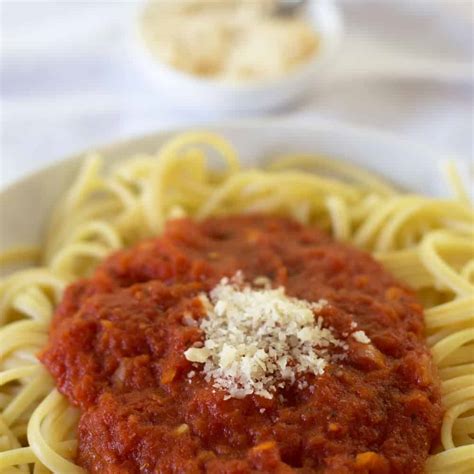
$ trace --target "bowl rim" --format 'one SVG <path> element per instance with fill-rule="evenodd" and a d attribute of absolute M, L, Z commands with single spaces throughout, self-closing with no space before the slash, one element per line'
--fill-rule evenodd
<path fill-rule="evenodd" d="M 91 154 L 107 155 L 117 149 L 132 148 L 143 142 L 152 141 L 158 137 L 190 131 L 213 130 L 217 128 L 242 129 L 257 129 L 265 127 L 293 127 L 297 126 L 311 133 L 320 130 L 329 130 L 334 129 L 349 135 L 368 141 L 380 140 L 388 144 L 416 151 L 426 156 L 432 156 L 433 164 L 446 157 L 446 153 L 440 152 L 429 146 L 418 142 L 399 134 L 373 127 L 352 124 L 342 121 L 323 118 L 318 118 L 309 122 L 305 119 L 297 119 L 289 117 L 283 118 L 256 118 L 234 119 L 195 123 L 184 122 L 171 124 L 159 129 L 142 134 L 124 137 L 112 142 L 99 143 L 85 148 L 76 153 L 63 157 L 25 173 L 0 187 L 0 198 L 4 198 L 9 192 L 42 174 L 63 166 L 68 162 L 79 162 Z M 450 153 L 448 158 L 463 159 L 458 155 Z M 390 177 L 385 176 L 389 181 Z"/>

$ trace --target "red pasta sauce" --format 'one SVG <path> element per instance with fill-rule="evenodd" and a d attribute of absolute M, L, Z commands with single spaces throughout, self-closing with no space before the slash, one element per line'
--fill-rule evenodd
<path fill-rule="evenodd" d="M 211 219 L 198 223 L 188 219 L 170 221 L 163 235 L 114 254 L 98 267 L 92 277 L 70 285 L 54 317 L 49 342 L 40 358 L 55 379 L 58 388 L 81 412 L 77 462 L 91 473 L 186 473 L 240 474 L 256 472 L 279 473 L 420 473 L 439 431 L 442 416 L 439 383 L 424 337 L 423 312 L 412 291 L 397 281 L 365 252 L 332 240 L 323 232 L 285 218 L 258 216 L 237 216 Z M 347 358 L 329 365 L 322 376 L 304 375 L 309 387 L 285 386 L 271 399 L 250 395 L 242 399 L 225 399 L 226 393 L 204 380 L 202 369 L 188 361 L 182 352 L 204 337 L 198 326 L 189 324 L 189 317 L 198 321 L 206 315 L 198 294 L 210 291 L 223 277 L 241 270 L 247 281 L 266 275 L 275 287 L 284 286 L 288 295 L 309 301 L 328 300 L 320 315 L 338 338 L 348 340 Z M 353 322 L 371 338 L 368 345 L 347 336 Z M 192 369 L 197 373 L 191 380 L 188 376 Z"/>

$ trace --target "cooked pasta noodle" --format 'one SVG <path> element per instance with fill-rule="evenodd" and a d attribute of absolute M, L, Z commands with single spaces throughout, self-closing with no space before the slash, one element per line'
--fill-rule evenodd
<path fill-rule="evenodd" d="M 236 153 L 225 140 L 212 134 L 195 132 L 179 136 L 163 146 L 156 156 L 135 156 L 105 171 L 102 159 L 94 155 L 85 159 L 79 175 L 52 216 L 49 231 L 39 250 L 25 247 L 7 251 L 0 255 L 0 264 L 5 267 L 16 263 L 31 264 L 24 269 L 12 272 L 0 282 L 0 473 L 84 473 L 74 462 L 76 445 L 75 432 L 79 414 L 54 387 L 54 382 L 35 357 L 47 340 L 51 317 L 65 287 L 74 280 L 85 275 L 109 253 L 144 237 L 161 233 L 167 219 L 189 215 L 196 218 L 233 213 L 264 212 L 290 215 L 302 222 L 323 227 L 337 238 L 373 252 L 377 259 L 398 278 L 414 288 L 425 306 L 426 333 L 442 382 L 443 401 L 446 409 L 438 449 L 428 458 L 427 471 L 434 473 L 474 473 L 474 214 L 463 190 L 457 188 L 453 199 L 437 199 L 399 192 L 384 181 L 354 166 L 323 158 L 304 155 L 283 156 L 264 169 L 241 169 Z M 217 155 L 225 166 L 214 170 L 207 161 Z M 458 187 L 459 181 L 453 168 L 449 168 L 450 181 Z"/>

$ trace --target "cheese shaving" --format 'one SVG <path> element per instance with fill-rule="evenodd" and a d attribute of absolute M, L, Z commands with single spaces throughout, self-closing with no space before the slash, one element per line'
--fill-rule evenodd
<path fill-rule="evenodd" d="M 342 350 L 347 347 L 346 343 L 337 339 L 329 328 L 324 327 L 323 317 L 319 314 L 328 303 L 324 300 L 311 302 L 287 296 L 283 287 L 273 289 L 268 287 L 253 288 L 243 283 L 243 275 L 239 272 L 231 280 L 225 278 L 207 295 L 201 295 L 201 299 L 207 314 L 201 321 L 199 326 L 204 336 L 204 344 L 202 348 L 191 347 L 183 353 L 188 361 L 204 364 L 203 371 L 206 381 L 212 382 L 214 388 L 224 390 L 227 398 L 241 398 L 253 394 L 271 399 L 278 388 L 283 388 L 296 382 L 301 389 L 308 385 L 301 382 L 301 376 L 305 374 L 322 375 L 331 357 L 330 349 L 338 348 Z"/>
<path fill-rule="evenodd" d="M 352 333 L 352 336 L 357 342 L 365 344 L 370 344 L 371 342 L 370 338 L 368 337 L 364 331 L 360 330 L 359 330 Z"/>

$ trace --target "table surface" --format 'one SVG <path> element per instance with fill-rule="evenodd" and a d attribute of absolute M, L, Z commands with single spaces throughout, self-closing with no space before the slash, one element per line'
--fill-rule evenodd
<path fill-rule="evenodd" d="M 141 74 L 129 45 L 129 34 L 138 2 L 72 1 L 8 2 L 0 0 L 1 24 L 1 132 L 0 187 L 30 171 L 68 155 L 105 143 L 183 123 L 192 124 L 220 119 L 207 111 L 192 111 L 164 106 L 158 93 Z M 341 53 L 325 73 L 321 85 L 300 103 L 272 115 L 307 121 L 326 118 L 392 131 L 433 147 L 443 153 L 473 157 L 473 21 L 469 14 L 470 0 L 415 0 L 392 2 L 380 0 L 348 0 L 341 3 L 346 25 L 346 33 Z"/>

